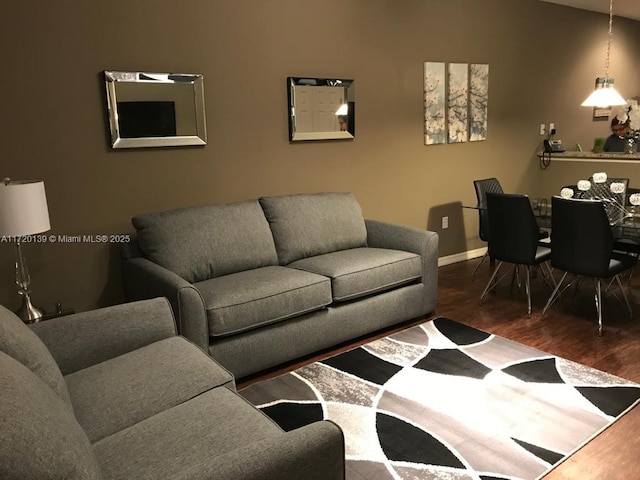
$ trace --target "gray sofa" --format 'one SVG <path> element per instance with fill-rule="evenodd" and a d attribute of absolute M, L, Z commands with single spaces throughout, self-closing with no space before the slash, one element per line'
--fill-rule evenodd
<path fill-rule="evenodd" d="M 234 378 L 200 349 L 176 334 L 175 323 L 167 299 L 154 299 L 48 320 L 29 327 L 0 305 L 0 476 L 3 480 L 48 479 L 197 479 L 242 480 L 311 479 L 344 479 L 344 441 L 340 429 L 329 421 L 320 421 L 286 433 L 234 391 Z"/>
<path fill-rule="evenodd" d="M 365 219 L 358 201 L 350 193 L 316 193 L 268 197 L 230 204 L 193 207 L 136 216 L 131 220 L 137 232 L 123 250 L 123 270 L 125 294 L 129 301 L 162 296 L 168 298 L 177 317 L 179 332 L 207 351 L 238 379 L 402 322 L 421 317 L 436 310 L 438 237 L 434 232 Z"/>

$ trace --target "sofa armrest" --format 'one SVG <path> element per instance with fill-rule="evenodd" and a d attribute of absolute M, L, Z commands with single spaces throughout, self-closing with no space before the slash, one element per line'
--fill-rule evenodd
<path fill-rule="evenodd" d="M 176 336 L 175 322 L 167 299 L 157 298 L 152 300 L 123 304 L 56 318 L 31 325 L 32 329 L 43 341 L 56 361 L 63 375 L 71 373 L 169 337 Z"/>
<path fill-rule="evenodd" d="M 214 458 L 215 465 L 210 465 L 211 470 L 205 474 L 193 476 L 193 471 L 188 478 L 255 480 L 343 480 L 345 476 L 345 450 L 343 433 L 337 425 L 329 421 L 320 421 L 274 437 L 248 444 L 241 448 Z"/>
<path fill-rule="evenodd" d="M 374 220 L 365 220 L 367 231 L 367 242 L 369 247 L 394 249 L 411 252 L 420 255 L 422 259 L 422 282 L 425 286 L 424 311 L 428 313 L 435 311 L 437 296 L 438 259 L 439 251 L 438 244 L 439 238 L 436 232 Z"/>
<path fill-rule="evenodd" d="M 368 246 L 379 248 L 386 248 L 407 251 L 425 256 L 438 256 L 438 235 L 436 232 L 374 220 L 365 220 L 367 231 L 367 238 Z"/>
<path fill-rule="evenodd" d="M 204 300 L 198 290 L 190 283 L 175 273 L 143 257 L 135 257 L 131 258 L 123 257 L 122 267 L 125 296 L 128 301 L 147 299 L 161 296 L 167 298 L 175 315 L 179 333 L 187 338 L 204 350 L 208 352 L 209 344 L 209 333 Z"/>

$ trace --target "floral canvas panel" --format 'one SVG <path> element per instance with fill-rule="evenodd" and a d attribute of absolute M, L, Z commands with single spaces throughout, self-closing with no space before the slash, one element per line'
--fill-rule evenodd
<path fill-rule="evenodd" d="M 468 124 L 468 95 L 469 75 L 468 64 L 452 63 L 448 67 L 448 86 L 449 88 L 447 101 L 448 113 L 448 143 L 456 143 L 467 142 L 469 137 Z"/>
<path fill-rule="evenodd" d="M 425 145 L 438 144 L 445 143 L 446 139 L 445 120 L 445 66 L 444 62 L 424 62 L 424 106 L 425 116 L 424 135 Z"/>
<path fill-rule="evenodd" d="M 487 136 L 488 116 L 488 90 L 489 68 L 489 64 L 471 64 L 469 74 L 469 141 L 479 141 L 486 140 Z"/>

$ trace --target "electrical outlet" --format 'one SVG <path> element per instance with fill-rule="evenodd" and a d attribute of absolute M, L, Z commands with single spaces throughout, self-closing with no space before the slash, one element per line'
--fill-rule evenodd
<path fill-rule="evenodd" d="M 447 229 L 449 226 L 449 221 L 448 216 L 443 216 L 442 219 L 442 229 Z"/>
<path fill-rule="evenodd" d="M 549 126 L 549 131 L 552 132 L 550 131 L 555 130 L 555 125 L 554 123 L 550 123 Z"/>
<path fill-rule="evenodd" d="M 540 124 L 540 128 L 539 133 L 541 136 L 545 135 L 546 132 L 546 128 L 545 124 Z"/>

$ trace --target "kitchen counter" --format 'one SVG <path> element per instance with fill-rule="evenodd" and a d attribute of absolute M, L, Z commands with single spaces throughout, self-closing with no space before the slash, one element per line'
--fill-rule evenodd
<path fill-rule="evenodd" d="M 550 155 L 539 151 L 538 156 L 546 160 L 550 158 L 552 162 L 560 161 L 561 162 L 589 162 L 634 163 L 640 162 L 640 153 L 630 154 L 605 152 L 599 153 L 571 151 L 567 151 L 562 153 L 551 153 Z"/>

